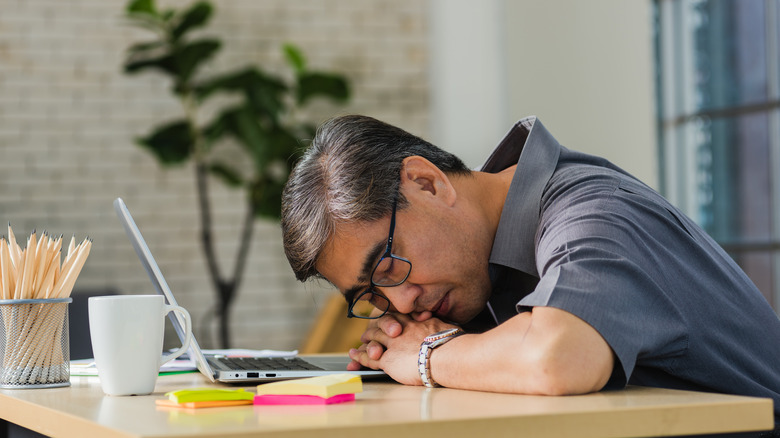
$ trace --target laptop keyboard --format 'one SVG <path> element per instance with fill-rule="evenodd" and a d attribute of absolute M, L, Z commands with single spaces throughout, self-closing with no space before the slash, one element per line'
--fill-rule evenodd
<path fill-rule="evenodd" d="M 287 371 L 293 371 L 321 370 L 323 369 L 310 363 L 298 357 L 286 358 L 273 357 L 267 358 L 256 357 L 252 358 L 231 358 L 221 357 L 215 360 L 233 369 L 240 370 L 264 370 Z"/>

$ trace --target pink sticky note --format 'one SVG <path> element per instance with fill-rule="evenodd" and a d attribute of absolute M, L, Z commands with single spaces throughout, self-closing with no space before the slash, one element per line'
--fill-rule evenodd
<path fill-rule="evenodd" d="M 254 397 L 254 405 L 313 405 L 341 403 L 355 400 L 355 394 L 340 394 L 328 398 L 324 398 L 319 396 L 307 395 L 259 395 Z"/>

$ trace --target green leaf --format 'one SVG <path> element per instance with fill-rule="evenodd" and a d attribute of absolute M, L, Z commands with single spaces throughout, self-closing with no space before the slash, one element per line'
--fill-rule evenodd
<path fill-rule="evenodd" d="M 178 72 L 172 56 L 168 54 L 163 56 L 151 58 L 146 58 L 132 54 L 126 62 L 124 68 L 125 73 L 131 74 L 150 69 L 158 69 L 173 76 L 178 76 Z"/>
<path fill-rule="evenodd" d="M 127 13 L 133 14 L 134 13 L 139 13 L 152 15 L 156 16 L 158 15 L 156 9 L 154 0 L 133 0 L 128 3 L 126 9 Z"/>
<path fill-rule="evenodd" d="M 183 14 L 179 22 L 171 32 L 172 40 L 174 42 L 178 41 L 185 33 L 195 28 L 203 26 L 207 23 L 211 16 L 213 10 L 212 5 L 206 2 L 199 2 L 192 7 Z"/>
<path fill-rule="evenodd" d="M 229 187 L 235 188 L 240 187 L 244 184 L 243 178 L 237 170 L 231 168 L 223 163 L 214 163 L 209 166 L 210 173 L 217 177 L 225 183 Z"/>
<path fill-rule="evenodd" d="M 304 73 L 298 77 L 297 101 L 301 106 L 312 98 L 318 96 L 330 98 L 338 102 L 345 102 L 349 97 L 350 92 L 346 79 L 342 76 L 334 74 L 322 73 L 315 72 L 313 73 Z"/>
<path fill-rule="evenodd" d="M 306 68 L 306 62 L 305 58 L 303 54 L 299 48 L 291 44 L 286 44 L 283 46 L 283 50 L 288 63 L 295 71 L 295 72 L 299 74 L 304 72 Z"/>
<path fill-rule="evenodd" d="M 222 117 L 216 117 L 210 124 L 203 128 L 202 133 L 206 142 L 210 144 L 216 141 L 225 134 L 226 130 L 226 126 L 225 121 Z"/>
<path fill-rule="evenodd" d="M 151 151 L 163 165 L 179 164 L 185 162 L 190 156 L 193 148 L 194 140 L 192 135 L 191 126 L 187 121 L 177 121 L 159 127 L 147 137 L 137 139 L 137 142 Z"/>
<path fill-rule="evenodd" d="M 198 99 L 203 100 L 217 91 L 237 92 L 242 93 L 251 110 L 255 111 L 258 117 L 264 115 L 275 121 L 285 109 L 284 96 L 288 89 L 284 82 L 277 78 L 263 73 L 253 67 L 238 72 L 221 76 L 199 85 L 194 90 Z"/>
<path fill-rule="evenodd" d="M 284 162 L 288 161 L 294 156 L 301 146 L 298 138 L 282 126 L 276 125 L 269 133 L 269 139 L 271 147 L 267 155 L 269 160 L 278 160 Z"/>
<path fill-rule="evenodd" d="M 165 43 L 161 41 L 153 41 L 151 42 L 139 43 L 135 44 L 128 48 L 128 53 L 132 56 L 143 56 L 145 52 L 151 52 L 159 50 L 165 47 Z"/>
<path fill-rule="evenodd" d="M 163 21 L 167 23 L 168 22 L 176 15 L 176 11 L 173 9 L 166 9 L 160 13 L 162 20 Z"/>
<path fill-rule="evenodd" d="M 264 217 L 272 219 L 278 219 L 281 215 L 281 204 L 283 185 L 278 183 L 259 178 L 250 188 L 250 194 L 252 205 L 254 206 L 256 216 L 260 217 Z"/>
<path fill-rule="evenodd" d="M 177 47 L 172 54 L 177 72 L 179 84 L 186 83 L 195 72 L 200 65 L 208 60 L 218 51 L 221 45 L 220 41 L 212 39 L 204 39 L 181 46 Z"/>
<path fill-rule="evenodd" d="M 213 93 L 219 91 L 238 91 L 243 90 L 250 79 L 249 76 L 254 73 L 251 68 L 233 73 L 218 76 L 207 81 L 201 83 L 194 87 L 193 91 L 195 92 L 197 98 L 201 100 L 205 99 Z"/>
<path fill-rule="evenodd" d="M 231 126 L 233 135 L 240 140 L 242 144 L 254 159 L 255 165 L 258 169 L 262 168 L 268 159 L 266 155 L 271 149 L 271 145 L 269 135 L 264 129 L 255 113 L 245 106 L 243 109 L 234 113 L 234 122 Z"/>
<path fill-rule="evenodd" d="M 125 73 L 134 73 L 148 69 L 159 69 L 169 74 L 174 77 L 177 85 L 177 90 L 181 89 L 182 85 L 187 83 L 200 65 L 208 60 L 220 48 L 220 42 L 216 40 L 204 39 L 187 44 L 175 47 L 171 53 L 156 57 L 146 57 L 146 53 L 140 52 L 132 53 L 125 65 Z"/>
<path fill-rule="evenodd" d="M 263 128 L 260 124 L 257 116 L 251 109 L 245 106 L 235 107 L 223 111 L 217 119 L 206 129 L 211 133 L 217 133 L 229 135 L 238 140 L 240 144 L 251 156 L 256 167 L 261 167 L 256 163 L 264 161 L 264 157 L 256 155 L 257 151 L 263 151 L 268 149 L 267 135 L 263 132 Z"/>
<path fill-rule="evenodd" d="M 256 174 L 268 174 L 268 168 L 276 163 L 288 163 L 292 158 L 297 159 L 301 145 L 296 136 L 282 126 L 262 118 L 248 106 L 232 108 L 223 112 L 205 131 L 229 135 L 238 141 L 252 159 Z M 289 164 L 286 172 L 289 173 Z"/>
<path fill-rule="evenodd" d="M 161 33 L 167 32 L 165 22 L 160 16 L 143 13 L 133 13 L 127 15 L 130 24 L 136 27 L 147 30 L 155 34 L 155 36 L 159 37 Z"/>
<path fill-rule="evenodd" d="M 275 122 L 279 120 L 280 115 L 285 111 L 285 104 L 284 99 L 287 86 L 282 82 L 265 77 L 264 79 L 251 83 L 249 88 L 245 90 L 245 96 L 249 104 L 255 112 L 265 115 Z"/>

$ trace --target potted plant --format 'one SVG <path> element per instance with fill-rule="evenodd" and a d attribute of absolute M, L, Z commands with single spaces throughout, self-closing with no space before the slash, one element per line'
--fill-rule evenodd
<path fill-rule="evenodd" d="M 251 65 L 209 77 L 196 74 L 221 50 L 222 42 L 214 37 L 192 37 L 192 31 L 206 26 L 213 13 L 214 7 L 209 2 L 199 2 L 185 8 L 158 10 L 154 0 L 131 0 L 126 7 L 126 15 L 131 25 L 151 31 L 151 39 L 132 45 L 128 50 L 123 69 L 128 75 L 153 70 L 168 76 L 172 82 L 171 93 L 181 104 L 182 116 L 154 127 L 150 133 L 137 139 L 137 143 L 153 154 L 163 166 L 174 166 L 193 161 L 201 227 L 200 239 L 217 299 L 216 311 L 219 321 L 219 339 L 222 348 L 230 348 L 230 337 L 228 319 L 229 311 L 241 283 L 255 222 L 258 217 L 279 218 L 281 206 L 281 192 L 292 167 L 306 146 L 304 139 L 312 139 L 315 129 L 314 123 L 294 119 L 295 112 L 316 98 L 327 98 L 339 103 L 347 102 L 350 93 L 347 80 L 339 74 L 309 70 L 301 50 L 287 44 L 283 48 L 287 63 L 292 70 L 292 79 L 286 79 Z M 235 266 L 230 276 L 223 273 L 218 262 L 212 230 L 212 218 L 208 186 L 212 179 L 245 191 L 246 212 L 240 234 Z M 231 140 L 239 145 L 251 170 L 231 164 L 220 157 L 221 148 Z M 202 119 L 202 106 L 218 95 L 232 95 L 232 99 L 207 120 Z"/>

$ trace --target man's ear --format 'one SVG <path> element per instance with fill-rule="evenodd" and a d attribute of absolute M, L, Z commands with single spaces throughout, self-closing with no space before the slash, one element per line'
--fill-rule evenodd
<path fill-rule="evenodd" d="M 454 188 L 450 180 L 445 173 L 432 163 L 423 157 L 417 156 L 410 156 L 403 160 L 401 171 L 401 188 L 404 192 L 404 197 L 413 197 L 422 195 L 439 199 L 450 205 L 454 203 L 456 196 Z"/>

